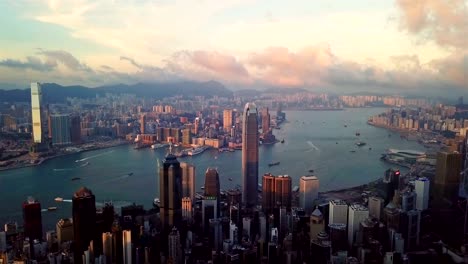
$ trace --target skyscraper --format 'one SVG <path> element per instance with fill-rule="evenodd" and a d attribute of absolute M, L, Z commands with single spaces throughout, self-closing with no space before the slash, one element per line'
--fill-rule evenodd
<path fill-rule="evenodd" d="M 55 145 L 64 145 L 71 144 L 71 123 L 70 116 L 68 115 L 50 115 L 49 118 L 50 125 L 52 138 L 52 144 Z"/>
<path fill-rule="evenodd" d="M 145 134 L 146 130 L 146 116 L 147 115 L 143 114 L 140 117 L 140 132 L 141 134 Z"/>
<path fill-rule="evenodd" d="M 168 257 L 170 262 L 169 263 L 179 264 L 182 262 L 181 247 L 180 236 L 179 231 L 174 226 L 173 228 L 169 235 L 168 240 L 168 245 L 169 251 Z"/>
<path fill-rule="evenodd" d="M 132 244 L 131 231 L 129 230 L 124 230 L 122 231 L 123 259 L 123 264 L 132 264 Z"/>
<path fill-rule="evenodd" d="M 361 205 L 357 204 L 352 204 L 354 205 L 349 206 L 348 219 L 348 244 L 351 248 L 355 240 L 356 233 L 359 229 L 360 225 L 360 223 L 369 217 L 369 212 L 367 208 Z"/>
<path fill-rule="evenodd" d="M 262 133 L 265 134 L 269 132 L 270 128 L 270 116 L 268 107 L 267 107 L 263 109 L 262 114 Z"/>
<path fill-rule="evenodd" d="M 42 97 L 41 84 L 37 83 L 31 83 L 31 100 L 32 114 L 33 136 L 33 143 L 42 143 L 44 139 L 45 131 L 43 131 L 44 122 L 45 122 L 43 114 L 42 103 Z"/>
<path fill-rule="evenodd" d="M 437 198 L 444 197 L 451 199 L 455 197 L 457 193 L 460 176 L 462 165 L 462 155 L 457 152 L 438 152 L 437 155 L 436 173 L 434 181 L 434 187 Z"/>
<path fill-rule="evenodd" d="M 42 240 L 42 222 L 41 209 L 41 205 L 38 201 L 31 197 L 27 197 L 29 198 L 23 204 L 23 213 L 24 233 L 25 237 L 30 239 L 30 241 L 37 239 Z"/>
<path fill-rule="evenodd" d="M 289 211 L 291 207 L 291 178 L 287 175 L 281 175 L 276 177 L 271 174 L 266 174 L 263 176 L 262 193 L 262 207 L 265 212 L 269 213 L 276 207 L 280 207 L 285 206 Z"/>
<path fill-rule="evenodd" d="M 225 109 L 223 112 L 223 127 L 224 131 L 229 132 L 233 125 L 233 110 L 231 109 Z"/>
<path fill-rule="evenodd" d="M 416 209 L 419 210 L 425 210 L 428 208 L 429 196 L 429 190 L 430 182 L 428 178 L 423 177 L 415 180 L 416 203 Z"/>
<path fill-rule="evenodd" d="M 71 140 L 73 144 L 77 144 L 81 143 L 81 128 L 80 123 L 81 125 L 81 120 L 79 115 L 72 115 L 71 118 L 71 123 L 70 134 Z"/>
<path fill-rule="evenodd" d="M 85 250 L 87 250 L 90 243 L 94 239 L 96 220 L 96 216 L 95 197 L 91 191 L 85 187 L 81 187 L 78 191 L 75 192 L 72 201 L 72 206 L 74 238 L 75 249 L 74 254 L 75 263 L 80 263 L 82 259 L 82 255 Z"/>
<path fill-rule="evenodd" d="M 373 197 L 369 197 L 368 203 L 369 213 L 370 216 L 375 218 L 380 219 L 383 213 L 384 201 L 381 197 L 375 196 L 371 196 Z"/>
<path fill-rule="evenodd" d="M 182 170 L 182 197 L 189 197 L 193 202 L 195 199 L 195 175 L 196 175 L 195 171 L 195 167 L 193 164 L 185 163 L 187 162 L 183 162 L 179 164 Z"/>
<path fill-rule="evenodd" d="M 329 203 L 329 224 L 342 224 L 347 225 L 347 224 L 348 218 L 347 220 L 348 212 L 348 206 L 346 202 L 342 200 L 331 200 Z"/>
<path fill-rule="evenodd" d="M 113 263 L 113 253 L 114 255 L 113 248 L 113 236 L 111 232 L 107 232 L 102 234 L 102 240 L 103 246 L 102 244 L 103 252 L 103 256 L 105 260 L 105 263 Z"/>
<path fill-rule="evenodd" d="M 206 171 L 205 175 L 204 196 L 208 196 L 215 197 L 219 200 L 220 192 L 220 184 L 218 171 L 214 168 L 208 168 Z"/>
<path fill-rule="evenodd" d="M 317 177 L 315 176 L 302 176 L 300 179 L 300 184 L 299 189 L 300 187 L 299 201 L 300 207 L 302 207 L 307 213 L 311 213 L 313 211 L 314 207 L 314 202 L 318 197 L 319 181 Z"/>
<path fill-rule="evenodd" d="M 178 227 L 182 218 L 182 170 L 179 162 L 176 157 L 170 151 L 166 156 L 162 166 L 159 171 L 160 205 L 160 211 L 161 221 L 165 232 L 169 232 L 174 225 Z"/>
<path fill-rule="evenodd" d="M 68 241 L 72 241 L 74 237 L 73 234 L 73 224 L 72 219 L 65 218 L 59 220 L 56 225 L 56 229 L 57 241 L 59 245 L 59 246 L 63 243 Z"/>
<path fill-rule="evenodd" d="M 242 170 L 243 204 L 248 208 L 254 208 L 257 204 L 258 171 L 258 143 L 259 139 L 258 130 L 257 109 L 254 103 L 247 103 L 244 108 L 242 124 Z"/>

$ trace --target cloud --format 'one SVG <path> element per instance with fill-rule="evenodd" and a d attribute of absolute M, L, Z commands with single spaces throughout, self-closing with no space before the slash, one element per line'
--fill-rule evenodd
<path fill-rule="evenodd" d="M 53 70 L 57 65 L 52 61 L 43 62 L 40 58 L 33 56 L 28 56 L 24 61 L 13 59 L 9 59 L 9 58 L 1 60 L 0 61 L 0 66 L 3 67 L 21 69 L 27 69 L 44 72 Z"/>
<path fill-rule="evenodd" d="M 43 55 L 49 62 L 55 64 L 60 63 L 64 65 L 68 68 L 72 70 L 91 71 L 93 70 L 85 64 L 80 63 L 78 59 L 77 59 L 70 53 L 66 51 L 60 50 L 47 50 L 39 49 L 38 53 L 39 55 Z"/>
<path fill-rule="evenodd" d="M 423 38 L 433 40 L 441 46 L 458 48 L 467 50 L 468 44 L 468 5 L 466 1 L 462 0 L 396 0 L 397 6 L 401 11 L 401 26 L 409 32 L 415 34 L 422 36 Z"/>

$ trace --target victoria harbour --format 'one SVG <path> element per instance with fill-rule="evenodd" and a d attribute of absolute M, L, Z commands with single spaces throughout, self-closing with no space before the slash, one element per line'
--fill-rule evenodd
<path fill-rule="evenodd" d="M 383 129 L 367 125 L 367 117 L 383 112 L 385 108 L 359 108 L 340 111 L 286 111 L 287 121 L 282 124 L 281 128 L 274 131 L 276 138 L 285 142 L 259 146 L 259 176 L 269 172 L 278 175 L 291 175 L 293 186 L 298 184 L 300 176 L 312 174 L 319 178 L 321 192 L 364 184 L 382 177 L 385 170 L 396 166 L 379 161 L 380 157 L 388 148 L 422 150 L 425 148 L 416 142 L 400 138 L 399 134 Z M 22 216 L 20 203 L 28 196 L 33 196 L 42 202 L 44 208 L 55 206 L 59 208 L 55 211 L 43 211 L 43 223 L 48 228 L 53 228 L 58 218 L 69 217 L 72 203 L 55 203 L 54 197 L 62 197 L 67 201 L 80 186 L 87 186 L 95 192 L 98 205 L 107 201 L 112 201 L 116 207 L 132 203 L 143 204 L 147 209 L 152 206 L 153 199 L 159 195 L 158 162 L 161 163 L 168 150 L 163 148 L 155 150 L 148 148 L 135 150 L 130 144 L 117 147 L 81 153 L 55 158 L 37 166 L 0 172 L 0 191 L 3 200 L 0 204 L 1 215 L 0 221 L 20 220 Z M 200 190 L 204 183 L 204 174 L 208 167 L 217 168 L 220 176 L 221 188 L 225 190 L 238 187 L 241 183 L 241 151 L 220 153 L 217 149 L 209 149 L 201 154 L 191 157 L 178 158 L 182 162 L 193 163 L 196 167 L 196 189 Z M 359 140 L 368 143 L 363 148 L 355 145 Z M 267 166 L 272 162 L 281 162 L 276 166 Z M 77 176 L 81 179 L 71 181 Z"/>

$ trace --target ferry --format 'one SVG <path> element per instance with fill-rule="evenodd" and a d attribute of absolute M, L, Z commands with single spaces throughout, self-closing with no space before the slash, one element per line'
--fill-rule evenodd
<path fill-rule="evenodd" d="M 309 170 L 308 171 L 308 172 L 313 173 L 315 172 L 313 171 L 315 170 L 311 169 Z"/>
<path fill-rule="evenodd" d="M 57 207 L 48 207 L 47 210 L 49 211 L 53 211 L 57 210 Z"/>
<path fill-rule="evenodd" d="M 358 132 L 355 133 L 356 136 L 360 136 L 360 133 Z"/>
<path fill-rule="evenodd" d="M 165 143 L 157 144 L 159 143 L 151 145 L 152 150 L 153 149 L 157 149 L 162 148 L 168 146 L 168 144 L 163 144 Z"/>
<path fill-rule="evenodd" d="M 284 143 L 286 141 L 283 139 L 282 138 L 281 143 Z"/>
<path fill-rule="evenodd" d="M 355 144 L 359 147 L 361 147 L 365 145 L 367 144 L 364 142 L 358 142 Z"/>
<path fill-rule="evenodd" d="M 54 200 L 57 202 L 63 202 L 63 198 L 61 197 L 56 197 Z"/>
<path fill-rule="evenodd" d="M 231 181 L 234 179 L 230 178 L 227 180 Z"/>
<path fill-rule="evenodd" d="M 82 178 L 78 177 L 75 177 L 70 180 L 73 181 L 79 180 Z"/>
<path fill-rule="evenodd" d="M 203 186 L 201 186 L 200 189 L 203 190 L 206 188 Z"/>
<path fill-rule="evenodd" d="M 278 165 L 281 163 L 279 161 L 277 162 L 270 163 L 267 165 L 271 167 L 272 166 Z"/>
<path fill-rule="evenodd" d="M 190 156 L 194 156 L 200 154 L 206 150 L 208 148 L 204 147 L 195 147 L 197 148 L 193 148 L 193 149 L 188 151 L 187 154 Z"/>
<path fill-rule="evenodd" d="M 133 172 L 127 174 L 128 176 L 132 176 L 133 174 Z"/>
<path fill-rule="evenodd" d="M 352 153 L 353 153 L 357 152 L 354 150 L 349 151 Z"/>

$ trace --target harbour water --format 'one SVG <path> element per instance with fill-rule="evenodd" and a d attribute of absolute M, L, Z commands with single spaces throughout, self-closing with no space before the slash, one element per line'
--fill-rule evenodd
<path fill-rule="evenodd" d="M 345 188 L 363 184 L 381 177 L 386 169 L 395 166 L 379 161 L 380 156 L 387 148 L 402 149 L 426 150 L 416 142 L 401 139 L 398 134 L 379 128 L 367 125 L 367 117 L 383 112 L 384 108 L 362 108 L 339 111 L 286 111 L 287 120 L 279 130 L 273 130 L 278 140 L 284 139 L 284 143 L 260 146 L 259 184 L 263 174 L 269 172 L 276 175 L 291 175 L 294 185 L 298 185 L 299 178 L 304 175 L 309 175 L 309 169 L 320 179 L 320 191 Z M 55 196 L 70 200 L 74 192 L 81 186 L 85 186 L 92 190 L 98 202 L 112 201 L 116 207 L 132 203 L 142 204 L 147 208 L 151 207 L 152 201 L 159 193 L 158 162 L 161 163 L 167 151 L 163 148 L 154 150 L 150 148 L 135 150 L 131 146 L 126 145 L 113 148 L 80 153 L 49 160 L 39 166 L 0 172 L 0 225 L 11 220 L 21 222 L 22 215 L 21 204 L 30 195 L 41 201 L 42 208 L 57 206 L 58 210 L 43 212 L 43 220 L 44 230 L 53 229 L 57 220 L 62 217 L 71 217 L 71 202 L 58 203 L 54 201 Z M 204 173 L 208 167 L 215 167 L 219 171 L 222 189 L 234 188 L 241 183 L 241 151 L 219 153 L 217 150 L 212 149 L 195 156 L 181 158 L 178 160 L 193 163 L 196 167 L 196 181 L 197 191 L 204 183 Z M 359 141 L 367 142 L 365 146 L 359 147 L 355 145 Z M 267 164 L 279 161 L 279 165 L 271 167 Z M 75 176 L 81 179 L 72 181 Z M 359 138 L 355 132 L 360 132 Z"/>

